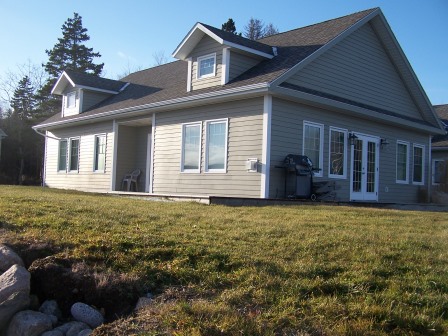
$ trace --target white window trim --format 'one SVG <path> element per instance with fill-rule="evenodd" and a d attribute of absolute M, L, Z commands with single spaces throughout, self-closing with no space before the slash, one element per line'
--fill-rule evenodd
<path fill-rule="evenodd" d="M 407 184 L 409 183 L 410 165 L 410 143 L 405 141 L 399 140 L 397 140 L 396 147 L 396 156 L 395 160 L 396 166 L 396 183 L 399 184 Z M 398 161 L 397 163 L 398 155 L 398 145 L 405 145 L 407 149 L 406 152 L 406 179 L 404 180 L 399 180 L 397 174 L 398 176 Z"/>
<path fill-rule="evenodd" d="M 305 155 L 305 126 L 309 126 L 316 127 L 320 128 L 320 138 L 319 159 L 319 166 L 320 170 L 314 172 L 314 176 L 317 177 L 323 177 L 323 154 L 324 132 L 324 125 L 322 124 L 306 121 L 304 119 L 303 123 L 302 138 L 302 155 Z"/>
<path fill-rule="evenodd" d="M 58 141 L 58 153 L 57 172 L 60 173 L 67 173 L 68 169 L 68 153 L 69 139 L 63 138 Z M 65 141 L 66 143 L 66 160 L 65 169 L 61 170 L 60 168 L 59 170 L 60 164 L 60 151 L 61 141 Z"/>
<path fill-rule="evenodd" d="M 328 147 L 328 174 L 329 178 L 344 179 L 348 178 L 347 177 L 347 157 L 348 147 L 347 143 L 348 139 L 348 130 L 331 126 L 330 126 L 329 130 Z M 341 175 L 331 174 L 331 132 L 334 131 L 344 133 L 344 147 L 343 152 L 344 150 L 343 167 L 343 174 Z"/>
<path fill-rule="evenodd" d="M 98 134 L 94 134 L 94 148 L 93 167 L 93 172 L 96 173 L 105 173 L 106 167 L 106 162 L 107 144 L 107 134 L 105 133 L 102 133 Z M 96 141 L 97 137 L 100 137 L 103 136 L 105 137 L 105 150 L 104 165 L 104 169 L 97 170 L 95 169 L 95 165 L 97 154 L 97 150 Z"/>
<path fill-rule="evenodd" d="M 182 128 L 181 155 L 181 164 L 180 169 L 182 173 L 200 173 L 201 171 L 202 148 L 202 122 L 195 122 L 191 123 L 186 123 L 182 124 Z M 199 150 L 198 165 L 198 169 L 184 169 L 184 156 L 185 134 L 185 128 L 189 126 L 199 126 L 200 128 Z"/>
<path fill-rule="evenodd" d="M 76 100 L 77 102 L 77 91 L 70 91 L 72 92 L 68 92 L 66 96 L 66 108 L 68 109 L 72 109 L 77 107 Z M 69 106 L 69 96 L 72 96 L 70 95 L 74 95 L 75 99 L 74 100 L 74 104 L 73 106 Z"/>
<path fill-rule="evenodd" d="M 417 144 L 413 144 L 412 163 L 412 169 L 413 167 L 412 174 L 412 184 L 417 185 L 425 185 L 425 145 Z M 414 181 L 414 161 L 415 149 L 416 147 L 422 149 L 422 182 Z"/>
<path fill-rule="evenodd" d="M 205 121 L 206 126 L 205 129 L 205 140 L 206 138 L 205 145 L 205 172 L 208 173 L 226 173 L 227 171 L 228 148 L 228 118 L 223 118 L 225 119 L 221 119 L 209 120 Z M 208 168 L 209 148 L 208 133 L 209 125 L 212 123 L 223 123 L 221 122 L 225 122 L 225 131 L 226 129 L 225 138 L 225 147 L 224 149 L 225 153 L 224 168 L 222 169 L 210 169 Z"/>
<path fill-rule="evenodd" d="M 72 137 L 68 139 L 68 162 L 67 171 L 70 173 L 79 173 L 80 157 L 80 150 L 81 144 L 80 137 Z M 77 169 L 72 170 L 71 167 L 71 141 L 74 140 L 78 140 L 78 160 Z"/>
<path fill-rule="evenodd" d="M 210 54 L 198 57 L 197 60 L 197 71 L 196 77 L 198 80 L 201 79 L 212 77 L 216 76 L 216 70 L 217 66 L 216 61 L 216 53 L 212 53 Z M 201 76 L 200 75 L 200 64 L 202 60 L 208 59 L 209 58 L 213 58 L 214 60 L 213 73 Z"/>
<path fill-rule="evenodd" d="M 436 162 L 442 162 L 442 163 L 446 161 L 442 159 L 433 159 L 432 162 L 432 167 L 431 165 L 432 171 L 432 178 L 431 176 L 432 185 L 438 185 L 441 183 L 437 183 L 434 181 L 435 177 L 436 169 L 435 171 L 435 166 Z"/>

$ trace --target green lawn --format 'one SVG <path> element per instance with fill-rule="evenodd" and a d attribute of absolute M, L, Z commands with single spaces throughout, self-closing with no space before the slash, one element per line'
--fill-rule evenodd
<path fill-rule="evenodd" d="M 193 203 L 158 202 L 38 188 L 0 186 L 0 238 L 7 242 L 32 241 L 48 242 L 60 248 L 61 255 L 85 261 L 118 272 L 138 276 L 149 290 L 161 296 L 150 310 L 137 316 L 116 322 L 115 330 L 146 330 L 145 335 L 171 334 L 182 335 L 438 335 L 448 334 L 448 213 L 403 211 L 353 207 L 304 205 L 298 206 L 240 207 L 210 206 Z"/>

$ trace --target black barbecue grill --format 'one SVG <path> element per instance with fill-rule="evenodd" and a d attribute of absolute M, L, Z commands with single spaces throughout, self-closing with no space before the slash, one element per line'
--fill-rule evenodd
<path fill-rule="evenodd" d="M 285 196 L 289 198 L 315 199 L 316 198 L 313 192 L 313 165 L 311 160 L 307 156 L 301 155 L 289 154 L 284 158 L 285 180 Z"/>

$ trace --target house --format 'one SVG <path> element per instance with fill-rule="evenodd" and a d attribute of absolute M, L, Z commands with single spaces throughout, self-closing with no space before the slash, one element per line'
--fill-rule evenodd
<path fill-rule="evenodd" d="M 443 190 L 448 192 L 448 104 L 443 105 L 439 105 L 433 106 L 442 123 L 445 128 L 446 132 L 445 134 L 435 136 L 432 140 L 432 184 L 438 187 L 440 186 Z"/>
<path fill-rule="evenodd" d="M 1 159 L 1 149 L 2 139 L 8 136 L 6 134 L 1 128 L 0 130 L 0 161 Z"/>
<path fill-rule="evenodd" d="M 137 168 L 142 171 L 137 190 L 155 195 L 248 197 L 253 198 L 282 198 L 286 196 L 285 169 L 280 168 L 287 154 L 305 154 L 311 159 L 316 170 L 314 181 L 330 188 L 335 201 L 414 202 L 430 188 L 431 135 L 443 133 L 441 125 L 427 97 L 380 9 L 375 8 L 253 41 L 197 22 L 176 48 L 173 55 L 178 61 L 133 73 L 119 81 L 65 71 L 54 86 L 52 93 L 63 96 L 62 111 L 34 128 L 45 137 L 45 185 L 54 188 L 65 188 L 99 192 L 121 191 L 123 175 Z"/>

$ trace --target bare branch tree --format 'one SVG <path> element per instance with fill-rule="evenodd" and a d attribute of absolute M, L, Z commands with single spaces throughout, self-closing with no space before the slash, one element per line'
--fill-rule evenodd
<path fill-rule="evenodd" d="M 120 80 L 132 73 L 135 72 L 142 70 L 142 66 L 135 66 L 130 64 L 129 60 L 128 58 L 127 64 L 123 69 L 121 73 L 117 74 L 117 79 Z"/>
<path fill-rule="evenodd" d="M 158 51 L 154 51 L 152 55 L 154 62 L 153 66 L 157 66 L 162 65 L 168 62 L 168 58 L 165 54 L 165 52 L 164 50 L 160 50 Z"/>
<path fill-rule="evenodd" d="M 252 18 L 251 16 L 251 18 L 248 23 L 244 28 L 244 34 L 243 32 L 244 37 L 248 38 L 252 40 L 257 40 L 263 37 L 264 35 L 264 24 L 261 20 Z"/>
<path fill-rule="evenodd" d="M 266 37 L 280 33 L 279 32 L 279 31 L 272 23 L 268 23 L 270 24 L 267 24 L 264 30 L 264 36 L 262 37 Z"/>

